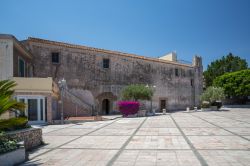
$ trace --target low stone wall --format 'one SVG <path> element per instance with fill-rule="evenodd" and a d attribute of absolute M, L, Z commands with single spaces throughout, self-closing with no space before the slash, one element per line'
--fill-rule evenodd
<path fill-rule="evenodd" d="M 29 150 L 42 144 L 42 129 L 38 128 L 27 128 L 29 129 L 25 129 L 9 132 L 5 133 L 12 138 L 16 139 L 18 141 L 24 141 L 24 146 L 26 150 Z"/>

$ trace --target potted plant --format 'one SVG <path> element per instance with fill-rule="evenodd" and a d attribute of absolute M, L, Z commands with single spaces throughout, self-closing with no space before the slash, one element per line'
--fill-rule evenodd
<path fill-rule="evenodd" d="M 207 101 L 202 101 L 201 107 L 201 111 L 210 111 L 211 110 L 210 107 L 210 103 Z"/>
<path fill-rule="evenodd" d="M 225 96 L 223 88 L 219 87 L 215 87 L 211 86 L 209 87 L 205 90 L 201 96 L 202 104 L 202 108 L 204 108 L 208 107 L 208 102 L 210 105 L 210 109 L 213 110 L 217 110 L 222 106 L 221 101 L 221 100 L 225 98 Z"/>

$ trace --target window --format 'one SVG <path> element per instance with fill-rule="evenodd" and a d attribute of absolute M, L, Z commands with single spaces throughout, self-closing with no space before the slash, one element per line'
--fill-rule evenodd
<path fill-rule="evenodd" d="M 190 80 L 191 87 L 193 87 L 193 79 Z"/>
<path fill-rule="evenodd" d="M 25 77 L 25 61 L 20 57 L 18 57 L 18 76 L 21 77 Z"/>
<path fill-rule="evenodd" d="M 55 52 L 53 53 L 52 54 L 52 63 L 54 64 L 58 64 L 59 62 L 59 53 Z"/>
<path fill-rule="evenodd" d="M 175 76 L 179 77 L 177 76 L 179 76 L 179 72 L 178 69 L 175 69 Z"/>
<path fill-rule="evenodd" d="M 103 68 L 109 68 L 109 66 L 110 60 L 108 59 L 103 59 Z"/>

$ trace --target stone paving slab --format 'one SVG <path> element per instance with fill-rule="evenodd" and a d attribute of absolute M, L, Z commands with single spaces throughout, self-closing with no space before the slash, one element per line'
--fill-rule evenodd
<path fill-rule="evenodd" d="M 237 134 L 244 136 L 250 136 L 250 128 L 245 128 L 243 127 L 239 128 L 241 127 L 235 128 L 230 127 L 232 128 L 224 128 L 226 129 Z"/>
<path fill-rule="evenodd" d="M 133 166 L 138 165 L 145 166 L 149 165 L 164 166 L 174 165 L 193 166 L 199 165 L 206 166 L 250 166 L 250 109 L 228 109 L 227 111 L 195 112 L 179 112 L 171 113 L 149 117 L 131 118 L 123 118 L 107 121 L 89 122 L 73 124 L 58 125 L 42 126 L 44 142 L 48 144 L 28 153 L 31 160 L 24 165 L 58 165 L 62 166 L 79 165 L 89 166 L 96 165 L 104 165 Z"/>
<path fill-rule="evenodd" d="M 218 166 L 216 165 L 223 166 L 249 166 L 250 164 L 250 151 L 244 151 L 236 150 L 238 151 L 222 150 L 201 150 L 199 151 L 205 159 L 209 165 L 214 166 Z"/>
<path fill-rule="evenodd" d="M 217 122 L 219 121 L 216 122 L 212 122 L 217 125 L 225 128 L 229 128 L 233 127 L 234 128 L 238 128 L 243 127 L 250 128 L 250 124 L 242 122 L 235 121 L 221 122 Z"/>
<path fill-rule="evenodd" d="M 32 159 L 35 157 L 39 156 L 40 155 L 49 151 L 51 151 L 51 148 L 47 148 L 43 147 L 43 148 L 34 149 L 34 150 L 29 152 L 29 158 Z"/>
<path fill-rule="evenodd" d="M 55 148 L 66 143 L 75 139 L 79 137 L 79 136 L 54 136 L 43 135 L 43 140 L 46 145 L 41 148 Z"/>
<path fill-rule="evenodd" d="M 180 131 L 176 128 L 141 128 L 137 131 L 136 135 L 141 136 L 139 135 L 156 136 L 171 135 L 181 135 Z"/>
<path fill-rule="evenodd" d="M 196 149 L 234 149 L 250 149 L 250 142 L 240 137 L 236 136 L 187 136 L 188 138 L 192 143 Z"/>
<path fill-rule="evenodd" d="M 190 149 L 184 138 L 181 136 L 134 136 L 129 143 L 126 148 L 127 149 Z"/>
<path fill-rule="evenodd" d="M 182 128 L 182 130 L 185 134 L 186 135 L 192 136 L 192 135 L 196 136 L 200 135 L 198 136 L 208 135 L 206 136 L 221 135 L 233 135 L 233 134 L 227 131 L 217 127 L 211 128 L 204 128 L 198 127 L 200 128 Z"/>
<path fill-rule="evenodd" d="M 60 129 L 70 127 L 76 125 L 74 124 L 64 124 L 62 125 L 52 125 L 44 126 L 41 128 L 51 129 L 49 128 L 54 129 Z"/>
<path fill-rule="evenodd" d="M 122 152 L 122 153 L 119 157 L 114 164 L 116 166 L 131 166 L 129 165 L 142 166 L 188 166 L 186 165 L 195 166 L 200 166 L 199 162 L 191 150 L 176 151 L 172 150 L 126 150 Z"/>
<path fill-rule="evenodd" d="M 242 136 L 244 137 L 250 140 L 250 136 Z"/>
<path fill-rule="evenodd" d="M 172 119 L 171 121 L 169 120 L 158 120 L 160 119 L 152 120 L 148 119 L 143 125 L 142 128 L 166 128 L 175 127 L 177 126 L 173 123 Z"/>
<path fill-rule="evenodd" d="M 89 128 L 66 128 L 62 130 L 58 130 L 53 132 L 45 133 L 44 135 L 50 136 L 48 135 L 61 136 L 79 136 L 84 135 L 94 130 L 95 129 Z"/>
<path fill-rule="evenodd" d="M 95 129 L 100 128 L 108 124 L 114 122 L 112 121 L 108 121 L 110 122 L 104 121 L 106 122 L 92 122 L 78 123 L 75 125 L 70 126 L 69 128 L 88 128 Z"/>
<path fill-rule="evenodd" d="M 119 128 L 121 129 L 115 128 L 102 128 L 104 129 L 100 130 L 94 132 L 88 135 L 94 135 L 99 136 L 97 135 L 108 136 L 125 136 L 123 135 L 127 136 L 126 135 L 128 136 L 132 134 L 135 130 L 136 129 L 130 128 Z"/>
<path fill-rule="evenodd" d="M 56 149 L 54 150 L 49 152 L 43 155 L 39 156 L 31 161 L 25 163 L 24 165 L 45 165 L 64 166 L 81 166 L 85 165 L 92 166 L 105 166 L 112 157 L 118 151 L 116 150 L 100 150 L 80 149 Z"/>
<path fill-rule="evenodd" d="M 122 145 L 127 141 L 128 137 L 129 136 L 84 136 L 67 144 L 61 147 L 62 148 L 88 148 L 92 149 L 92 148 L 96 149 L 100 148 L 101 149 L 117 149 L 121 148 Z"/>

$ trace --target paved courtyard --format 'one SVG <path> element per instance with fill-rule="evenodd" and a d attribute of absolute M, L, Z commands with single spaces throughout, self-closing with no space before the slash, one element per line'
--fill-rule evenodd
<path fill-rule="evenodd" d="M 97 166 L 107 165 L 128 166 L 155 166 L 153 165 L 162 166 L 197 166 L 201 165 L 222 166 L 245 166 L 250 165 L 250 109 L 225 109 L 224 111 L 214 112 L 192 112 L 194 113 L 178 112 L 169 114 L 150 117 L 134 118 L 121 118 L 108 121 L 90 122 L 74 124 L 56 125 L 45 126 L 43 129 L 43 138 L 46 145 L 29 154 L 30 160 L 23 165 L 56 165 L 60 166 L 64 165 L 69 166 L 73 165 L 86 166 L 90 165 Z"/>

